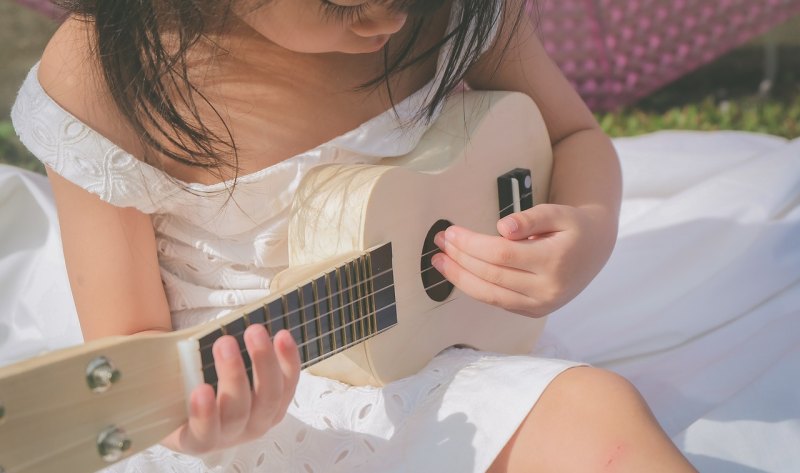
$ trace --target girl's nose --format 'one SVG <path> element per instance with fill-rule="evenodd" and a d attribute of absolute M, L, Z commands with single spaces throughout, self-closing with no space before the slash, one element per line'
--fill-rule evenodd
<path fill-rule="evenodd" d="M 409 14 L 402 12 L 392 11 L 385 8 L 373 7 L 365 15 L 350 26 L 351 30 L 359 36 L 368 37 L 383 35 L 390 35 L 399 31 L 404 25 Z"/>

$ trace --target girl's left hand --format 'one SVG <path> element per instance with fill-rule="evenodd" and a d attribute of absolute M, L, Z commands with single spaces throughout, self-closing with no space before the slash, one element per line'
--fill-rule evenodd
<path fill-rule="evenodd" d="M 483 235 L 455 225 L 436 235 L 435 242 L 443 252 L 433 256 L 433 266 L 459 289 L 476 299 L 522 315 L 537 317 L 544 316 L 564 305 L 584 289 L 605 263 L 611 251 L 616 235 L 615 219 L 597 208 L 549 204 L 540 204 L 532 208 L 504 218 L 497 225 L 500 236 Z"/>

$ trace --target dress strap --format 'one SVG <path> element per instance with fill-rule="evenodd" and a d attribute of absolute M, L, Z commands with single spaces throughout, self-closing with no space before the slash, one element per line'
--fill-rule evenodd
<path fill-rule="evenodd" d="M 21 141 L 37 159 L 67 180 L 98 196 L 104 201 L 119 207 L 133 207 L 145 213 L 157 212 L 166 198 L 181 191 L 181 187 L 163 172 L 137 159 L 107 139 L 58 105 L 42 88 L 37 77 L 38 67 L 37 63 L 28 74 L 19 92 L 11 113 L 12 123 Z"/>

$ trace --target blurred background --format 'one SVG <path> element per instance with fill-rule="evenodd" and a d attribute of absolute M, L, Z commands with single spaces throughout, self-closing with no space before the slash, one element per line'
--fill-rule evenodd
<path fill-rule="evenodd" d="M 800 137 L 800 0 L 539 0 L 530 11 L 537 19 L 544 44 L 593 109 L 602 127 L 612 136 L 630 136 L 666 129 L 715 130 L 725 129 L 759 132 L 791 138 Z M 41 165 L 31 157 L 17 140 L 9 119 L 9 112 L 17 91 L 30 67 L 37 61 L 48 39 L 56 29 L 58 13 L 43 0 L 0 0 L 0 162 L 43 172 Z"/>

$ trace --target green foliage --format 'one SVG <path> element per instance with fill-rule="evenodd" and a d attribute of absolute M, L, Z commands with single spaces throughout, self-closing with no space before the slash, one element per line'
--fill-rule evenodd
<path fill-rule="evenodd" d="M 44 168 L 41 162 L 34 158 L 19 141 L 16 135 L 10 120 L 0 121 L 0 163 L 4 164 L 8 164 L 37 172 L 44 173 Z"/>
<path fill-rule="evenodd" d="M 800 137 L 800 91 L 783 99 L 763 99 L 756 96 L 749 96 L 726 100 L 717 100 L 709 96 L 700 101 L 670 108 L 665 111 L 656 111 L 633 107 L 610 113 L 596 114 L 597 119 L 603 129 L 612 137 L 638 135 L 665 129 L 677 129 L 706 131 L 719 130 L 735 130 L 764 133 L 790 138 Z"/>

